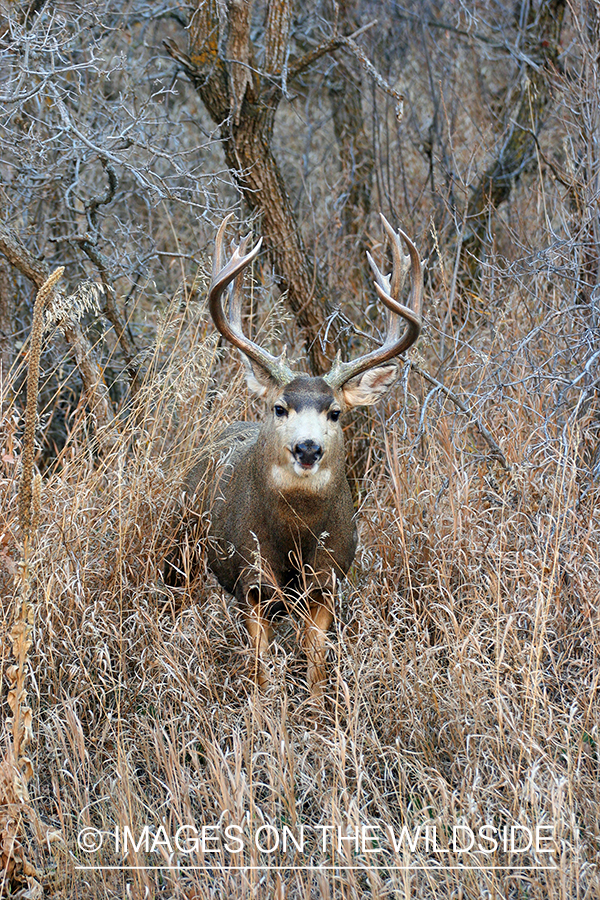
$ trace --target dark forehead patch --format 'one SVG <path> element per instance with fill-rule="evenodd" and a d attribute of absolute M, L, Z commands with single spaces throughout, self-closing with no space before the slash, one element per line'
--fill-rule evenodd
<path fill-rule="evenodd" d="M 326 411 L 331 405 L 334 400 L 334 393 L 331 387 L 320 377 L 301 375 L 293 379 L 285 388 L 282 398 L 289 408 L 298 411 L 307 408 L 313 408 L 318 412 Z"/>

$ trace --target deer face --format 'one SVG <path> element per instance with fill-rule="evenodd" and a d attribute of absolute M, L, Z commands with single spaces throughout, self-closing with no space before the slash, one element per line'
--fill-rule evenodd
<path fill-rule="evenodd" d="M 343 408 L 332 388 L 322 378 L 299 375 L 283 388 L 265 392 L 268 406 L 261 433 L 265 461 L 270 464 L 270 472 L 273 483 L 279 489 L 322 490 L 338 470 L 343 456 L 343 437 L 340 419 Z"/>
<path fill-rule="evenodd" d="M 323 377 L 297 376 L 282 389 L 271 383 L 270 390 L 252 373 L 248 379 L 250 387 L 266 398 L 268 406 L 261 433 L 265 462 L 271 462 L 271 476 L 278 489 L 300 487 L 304 490 L 322 490 L 344 465 L 343 436 L 341 417 L 346 410 L 354 406 L 376 403 L 396 380 L 397 366 L 386 366 L 370 370 L 338 390 L 334 390 Z"/>

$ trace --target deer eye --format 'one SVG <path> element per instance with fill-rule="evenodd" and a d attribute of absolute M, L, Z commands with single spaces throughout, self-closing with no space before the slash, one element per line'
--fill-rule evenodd
<path fill-rule="evenodd" d="M 337 409 L 333 409 L 335 410 L 330 410 L 328 414 L 328 418 L 333 422 L 337 422 L 339 419 L 341 414 L 341 410 Z"/>
<path fill-rule="evenodd" d="M 282 418 L 287 417 L 288 413 L 287 409 L 281 405 L 278 404 L 274 406 L 275 417 Z"/>

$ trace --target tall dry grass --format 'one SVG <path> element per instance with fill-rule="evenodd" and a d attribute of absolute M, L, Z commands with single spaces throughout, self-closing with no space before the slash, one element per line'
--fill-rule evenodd
<path fill-rule="evenodd" d="M 51 838 L 45 844 L 32 834 L 28 854 L 46 874 L 45 888 L 56 897 L 275 897 L 580 898 L 597 896 L 600 807 L 598 731 L 598 608 L 600 577 L 597 413 L 585 365 L 589 309 L 572 305 L 566 318 L 564 292 L 538 276 L 535 306 L 527 301 L 533 284 L 510 272 L 447 370 L 448 383 L 491 428 L 509 463 L 509 471 L 492 459 L 474 424 L 444 394 L 407 370 L 384 409 L 360 418 L 348 434 L 351 458 L 368 446 L 367 473 L 357 486 L 361 542 L 355 565 L 341 590 L 331 642 L 328 708 L 317 714 L 309 699 L 292 622 L 280 627 L 272 650 L 273 688 L 260 696 L 248 676 L 250 659 L 235 610 L 208 574 L 176 593 L 163 586 L 160 570 L 174 535 L 173 513 L 180 479 L 198 445 L 228 420 L 251 415 L 236 360 L 218 353 L 209 327 L 196 308 L 168 313 L 160 323 L 144 386 L 119 421 L 119 438 L 102 453 L 84 414 L 77 419 L 61 457 L 44 479 L 37 541 L 29 562 L 37 611 L 29 675 L 36 737 L 31 795 Z M 385 829 L 436 827 L 439 846 L 461 825 L 552 827 L 551 854 L 436 852 L 423 844 L 391 851 Z M 13 580 L 20 539 L 18 524 L 19 423 L 8 385 L 4 404 L 1 513 L 2 671 L 11 663 L 7 636 L 15 611 Z M 242 827 L 245 850 L 236 856 L 220 839 L 189 854 L 168 845 L 181 825 Z M 298 835 L 303 824 L 312 837 L 302 852 L 288 839 L 287 847 L 262 853 L 248 839 L 264 826 Z M 356 851 L 349 841 L 321 852 L 319 826 L 354 828 L 380 825 Z M 429 286 L 427 332 L 419 352 L 430 367 L 446 309 Z M 149 847 L 115 849 L 115 829 L 138 837 L 148 825 Z M 104 845 L 92 852 L 99 831 Z"/>

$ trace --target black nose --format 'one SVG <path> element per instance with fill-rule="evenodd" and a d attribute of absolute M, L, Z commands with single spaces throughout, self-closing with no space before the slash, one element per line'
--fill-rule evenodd
<path fill-rule="evenodd" d="M 323 453 L 322 447 L 312 440 L 308 439 L 297 443 L 294 448 L 294 457 L 301 465 L 308 468 L 315 464 L 322 457 Z"/>

